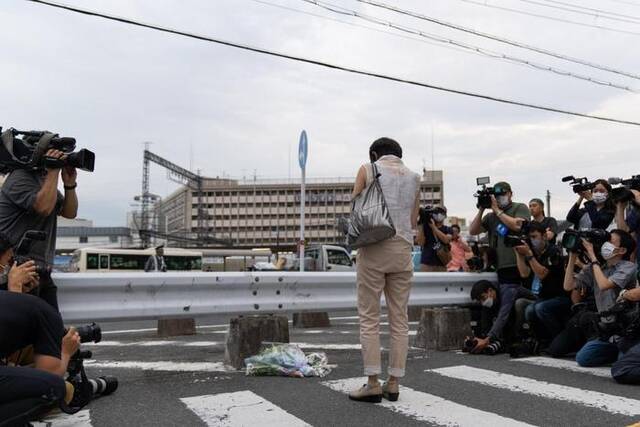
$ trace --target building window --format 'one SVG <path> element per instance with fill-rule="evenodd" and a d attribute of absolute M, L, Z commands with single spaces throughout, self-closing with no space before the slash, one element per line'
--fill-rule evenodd
<path fill-rule="evenodd" d="M 79 239 L 79 243 L 88 243 L 88 237 L 86 236 L 80 236 Z"/>
<path fill-rule="evenodd" d="M 109 239 L 110 243 L 117 243 L 118 239 L 117 236 L 111 235 L 113 236 L 109 236 Z"/>

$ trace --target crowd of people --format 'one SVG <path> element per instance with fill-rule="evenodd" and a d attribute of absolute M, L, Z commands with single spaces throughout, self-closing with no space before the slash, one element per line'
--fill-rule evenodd
<path fill-rule="evenodd" d="M 404 377 L 409 329 L 407 311 L 413 267 L 411 260 L 412 243 L 421 246 L 419 270 L 426 272 L 495 271 L 498 281 L 479 280 L 471 289 L 471 299 L 480 305 L 480 320 L 473 336 L 465 341 L 464 350 L 472 354 L 492 355 L 508 351 L 513 356 L 544 354 L 553 357 L 574 356 L 580 366 L 612 365 L 612 376 L 620 383 L 640 384 L 640 316 L 636 302 L 640 302 L 638 242 L 640 238 L 640 191 L 629 189 L 627 199 L 614 201 L 612 187 L 607 180 L 596 180 L 578 194 L 578 198 L 565 218 L 571 231 L 560 230 L 558 220 L 544 214 L 544 202 L 539 198 L 530 199 L 528 206 L 513 199 L 514 193 L 509 183 L 501 181 L 492 187 L 489 208 L 478 205 L 478 212 L 468 228 L 471 236 L 486 235 L 486 245 L 470 245 L 461 237 L 459 225 L 446 226 L 447 210 L 444 206 L 420 207 L 419 176 L 403 165 L 401 145 L 389 138 L 379 138 L 369 148 L 370 162 L 359 169 L 353 194 L 357 198 L 377 179 L 385 199 L 386 208 L 397 231 L 395 236 L 358 249 L 357 258 L 357 285 L 361 343 L 367 384 L 349 394 L 349 398 L 356 401 L 375 402 L 398 399 L 400 378 Z M 379 377 L 382 373 L 379 334 L 381 293 L 387 301 L 390 333 L 390 355 L 387 381 L 380 385 Z M 558 236 L 563 232 L 578 240 L 569 250 Z"/>

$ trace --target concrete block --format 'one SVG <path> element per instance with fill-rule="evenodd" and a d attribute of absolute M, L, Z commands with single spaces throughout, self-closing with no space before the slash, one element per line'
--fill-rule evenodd
<path fill-rule="evenodd" d="M 408 318 L 410 322 L 414 322 L 422 320 L 421 319 L 422 313 L 425 308 L 428 308 L 424 306 L 409 306 L 408 309 Z"/>
<path fill-rule="evenodd" d="M 237 369 L 242 369 L 244 366 L 244 359 L 259 353 L 263 343 L 270 342 L 289 343 L 288 317 L 280 315 L 258 315 L 256 316 L 240 316 L 231 319 L 226 339 L 225 358 L 225 363 Z"/>
<path fill-rule="evenodd" d="M 472 335 L 470 323 L 471 323 L 471 315 L 468 309 L 453 307 L 446 307 L 444 308 L 424 308 L 423 312 L 414 342 L 415 347 L 431 350 L 448 351 L 462 348 L 465 336 Z"/>
<path fill-rule="evenodd" d="M 326 312 L 304 312 L 300 313 L 293 313 L 293 328 L 317 328 L 330 327 L 331 325 L 328 313 Z"/>
<path fill-rule="evenodd" d="M 196 324 L 194 318 L 171 318 L 169 319 L 159 319 L 157 322 L 157 335 L 160 337 L 165 337 L 185 335 L 196 335 Z"/>

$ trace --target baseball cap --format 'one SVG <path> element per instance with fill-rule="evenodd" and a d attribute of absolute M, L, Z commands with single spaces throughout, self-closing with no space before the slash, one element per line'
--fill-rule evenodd
<path fill-rule="evenodd" d="M 502 181 L 497 183 L 494 186 L 494 190 L 495 194 L 503 194 L 512 191 L 509 183 Z"/>

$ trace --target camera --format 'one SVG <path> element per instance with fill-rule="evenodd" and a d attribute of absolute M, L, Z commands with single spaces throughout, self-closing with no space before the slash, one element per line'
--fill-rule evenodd
<path fill-rule="evenodd" d="M 21 131 L 11 128 L 3 132 L 0 126 L 0 174 L 6 174 L 18 169 L 36 170 L 47 168 L 61 168 L 65 166 L 69 166 L 90 172 L 94 172 L 95 154 L 89 150 L 83 148 L 75 153 L 76 143 L 75 137 L 61 137 L 57 134 L 46 131 Z M 46 152 L 50 149 L 55 149 L 64 153 L 65 157 L 57 159 L 46 156 Z"/>
<path fill-rule="evenodd" d="M 640 336 L 640 308 L 637 303 L 633 303 L 626 301 L 616 302 L 609 310 L 594 314 L 585 318 L 582 325 L 592 336 L 596 336 L 604 340 L 608 340 L 612 336 L 628 337 L 632 338 Z"/>
<path fill-rule="evenodd" d="M 610 233 L 601 229 L 589 229 L 581 230 L 567 229 L 562 239 L 561 245 L 568 251 L 576 253 L 581 255 L 584 254 L 584 248 L 582 244 L 582 240 L 583 238 L 593 244 L 596 254 L 599 254 L 599 249 L 604 243 L 608 241 L 610 237 Z"/>
<path fill-rule="evenodd" d="M 36 272 L 41 279 L 50 277 L 51 272 L 51 268 L 49 264 L 39 260 L 35 260 L 30 256 L 32 245 L 36 242 L 41 242 L 45 240 L 47 236 L 46 232 L 33 230 L 27 230 L 21 238 L 14 252 L 14 259 L 17 265 L 20 265 L 31 260 L 35 261 Z"/>
<path fill-rule="evenodd" d="M 481 187 L 474 195 L 478 200 L 476 204 L 477 208 L 483 208 L 487 209 L 491 208 L 491 196 L 495 194 L 493 187 L 487 186 L 490 182 L 490 177 L 477 177 L 476 180 L 477 185 Z"/>
<path fill-rule="evenodd" d="M 504 237 L 504 246 L 512 248 L 524 245 L 531 247 L 531 243 L 530 239 L 528 235 L 530 230 L 530 222 L 527 220 L 522 220 L 520 231 L 515 234 L 511 232 Z"/>
<path fill-rule="evenodd" d="M 118 382 L 117 378 L 109 376 L 102 376 L 95 379 L 91 379 L 87 377 L 84 366 L 84 360 L 94 357 L 91 351 L 84 351 L 79 349 L 71 358 L 68 365 L 66 381 L 70 383 L 74 386 L 74 393 L 71 400 L 68 404 L 60 406 L 64 412 L 72 414 L 77 412 L 85 406 L 92 400 L 100 396 L 105 396 L 111 394 L 117 390 L 118 386 Z M 76 330 L 80 337 L 81 343 L 92 342 L 97 343 L 101 341 L 101 328 L 95 322 L 87 325 L 77 327 Z"/>
<path fill-rule="evenodd" d="M 563 182 L 568 182 L 572 187 L 574 193 L 578 194 L 585 191 L 591 191 L 595 186 L 595 184 L 591 182 L 585 177 L 577 178 L 572 175 L 561 178 Z"/>
<path fill-rule="evenodd" d="M 446 215 L 445 210 L 441 207 L 428 205 L 424 208 L 419 208 L 419 222 L 422 224 L 428 224 L 433 219 L 434 215 L 439 214 L 438 213 Z"/>
<path fill-rule="evenodd" d="M 482 257 L 478 256 L 474 256 L 465 261 L 470 271 L 479 272 L 483 271 L 485 266 L 484 265 L 484 261 Z"/>
<path fill-rule="evenodd" d="M 635 190 L 640 191 L 640 175 L 635 175 L 628 179 L 624 179 L 616 177 L 612 177 L 608 179 L 609 184 L 614 185 L 621 185 L 612 189 L 611 194 L 611 198 L 614 203 L 623 202 L 627 202 L 631 201 L 635 199 L 633 193 L 629 190 Z"/>

